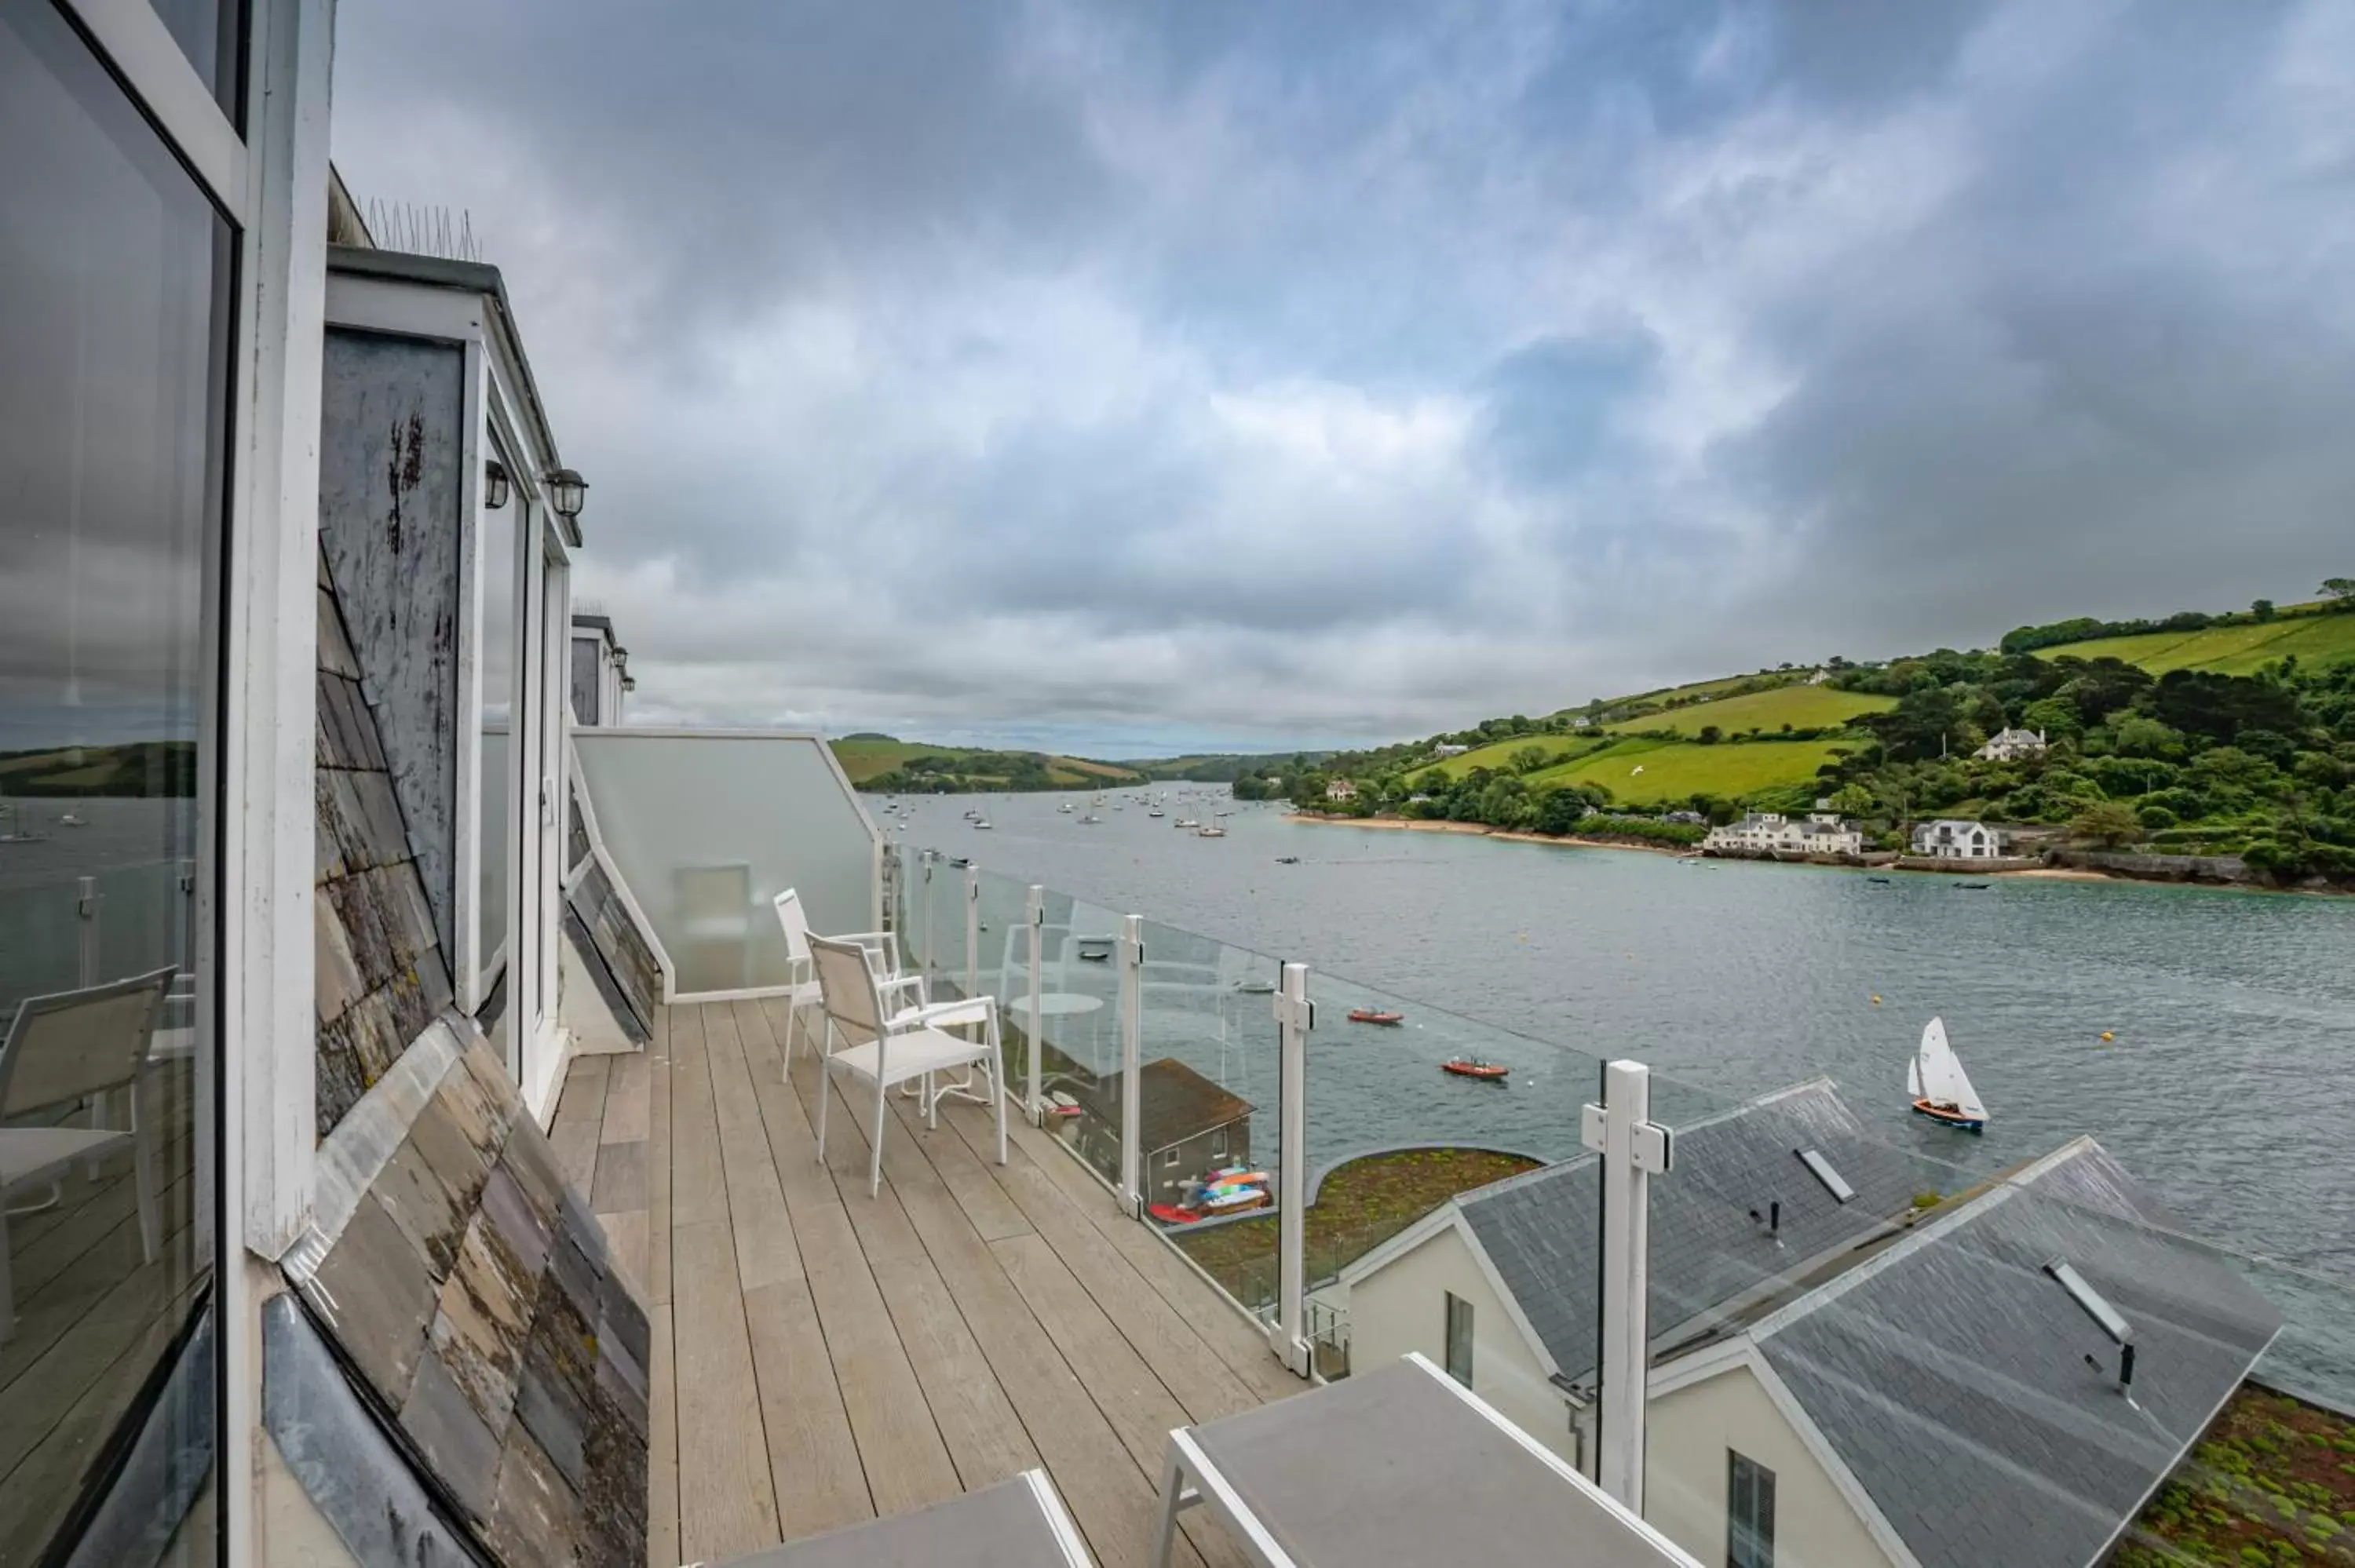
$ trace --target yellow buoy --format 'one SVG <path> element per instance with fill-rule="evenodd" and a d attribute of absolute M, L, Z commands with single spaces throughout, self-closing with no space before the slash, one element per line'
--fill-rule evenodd
<path fill-rule="evenodd" d="M 1881 1005 L 1882 1001 L 1882 998 L 1877 993 L 1870 997 L 1871 1004 L 1877 1006 Z"/>
<path fill-rule="evenodd" d="M 2100 1036 L 2101 1040 L 2106 1043 L 2113 1041 L 2115 1037 L 2113 1032 L 2107 1031 L 2103 1031 Z"/>

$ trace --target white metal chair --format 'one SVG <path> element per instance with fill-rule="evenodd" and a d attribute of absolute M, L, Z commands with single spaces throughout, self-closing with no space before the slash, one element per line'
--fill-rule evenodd
<path fill-rule="evenodd" d="M 61 1193 L 62 1179 L 78 1160 L 94 1163 L 126 1147 L 133 1152 L 134 1188 L 144 1257 L 152 1264 L 160 1244 L 155 1118 L 142 1114 L 139 1093 L 158 1012 L 176 969 L 166 969 L 85 990 L 28 999 L 20 1005 L 0 1050 L 0 1122 L 88 1105 L 89 1126 L 36 1125 L 0 1126 L 0 1342 L 11 1337 L 15 1323 L 5 1200 L 11 1192 L 43 1183 L 52 1187 L 52 1199 L 34 1207 L 48 1208 Z M 117 1088 L 128 1090 L 130 1127 L 105 1126 L 107 1102 Z"/>
<path fill-rule="evenodd" d="M 1007 1153 L 1003 1065 L 997 1014 L 994 999 L 985 997 L 893 1011 L 886 1009 L 881 990 L 860 944 L 812 935 L 808 938 L 828 1027 L 821 1057 L 818 1154 L 823 1160 L 829 1102 L 837 1072 L 873 1087 L 874 1100 L 870 1168 L 870 1196 L 879 1191 L 881 1150 L 890 1086 L 964 1066 L 986 1065 L 996 1130 L 996 1162 L 1006 1164 Z M 961 1039 L 940 1027 L 978 1013 L 982 1039 Z M 928 1124 L 937 1126 L 937 1096 L 926 1093 L 922 1102 Z"/>
<path fill-rule="evenodd" d="M 787 887 L 772 901 L 788 949 L 790 994 L 789 1017 L 784 1054 L 787 1065 L 790 1069 L 802 1010 L 821 1001 L 820 991 L 814 970 L 810 945 L 811 931 L 796 889 Z M 864 949 L 879 980 L 888 980 L 896 986 L 904 984 L 896 935 L 889 931 L 845 934 L 836 939 L 857 943 Z"/>

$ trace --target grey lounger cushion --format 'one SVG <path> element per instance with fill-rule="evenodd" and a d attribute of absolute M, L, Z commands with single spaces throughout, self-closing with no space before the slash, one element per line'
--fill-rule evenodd
<path fill-rule="evenodd" d="M 943 1568 L 1088 1568 L 1089 1562 L 1043 1472 L 1034 1470 L 995 1486 L 927 1508 L 789 1543 L 731 1561 L 725 1568 L 897 1568 L 900 1565 L 936 1564 Z"/>
<path fill-rule="evenodd" d="M 1270 1536 L 1298 1563 L 1321 1568 L 1417 1568 L 1457 1563 L 1550 1564 L 1550 1568 L 1653 1568 L 1674 1560 L 1584 1488 L 1561 1473 L 1482 1414 L 1423 1366 L 1403 1360 L 1316 1391 L 1189 1429 L 1191 1438 Z"/>

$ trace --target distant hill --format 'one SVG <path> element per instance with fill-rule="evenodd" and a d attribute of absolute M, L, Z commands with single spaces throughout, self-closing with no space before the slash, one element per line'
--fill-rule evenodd
<path fill-rule="evenodd" d="M 2157 630 L 2061 643 L 2035 650 L 2041 658 L 2117 658 L 2158 675 L 2179 668 L 2229 675 L 2253 674 L 2269 662 L 2294 655 L 2303 663 L 2318 666 L 2355 658 L 2355 614 L 2324 613 L 2321 605 L 2285 607 L 2274 619 L 2261 621 L 2244 614 L 2218 619 L 2203 628 Z"/>
<path fill-rule="evenodd" d="M 1145 783 L 1145 774 L 1119 765 L 1053 754 L 939 746 L 861 734 L 831 741 L 832 749 L 855 788 L 874 791 L 959 792 L 1046 790 Z"/>
<path fill-rule="evenodd" d="M 94 798 L 187 797 L 195 793 L 196 745 L 191 741 L 152 741 L 0 754 L 0 797 Z"/>

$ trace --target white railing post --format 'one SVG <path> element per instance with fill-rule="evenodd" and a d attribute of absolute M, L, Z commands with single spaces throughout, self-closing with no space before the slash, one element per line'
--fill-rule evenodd
<path fill-rule="evenodd" d="M 982 872 L 969 862 L 966 870 L 964 894 L 964 940 L 965 955 L 964 996 L 969 999 L 978 994 L 978 957 L 980 877 Z"/>
<path fill-rule="evenodd" d="M 1621 1059 L 1605 1066 L 1603 1104 L 1583 1107 L 1582 1135 L 1584 1147 L 1601 1153 L 1602 1206 L 1600 1398 L 1597 1481 L 1604 1490 L 1638 1514 L 1643 1509 L 1648 1357 L 1648 1182 L 1651 1175 L 1668 1172 L 1673 1160 L 1670 1130 L 1649 1120 L 1649 1068 L 1639 1063 Z"/>
<path fill-rule="evenodd" d="M 1144 1217 L 1143 1150 L 1138 1147 L 1141 1135 L 1141 968 L 1144 957 L 1141 916 L 1124 916 L 1118 945 L 1119 1011 L 1122 1059 L 1120 1189 L 1124 1203 L 1135 1217 Z"/>
<path fill-rule="evenodd" d="M 1281 1144 L 1277 1156 L 1276 1188 L 1279 1211 L 1278 1316 L 1270 1331 L 1271 1346 L 1283 1362 L 1297 1375 L 1309 1376 L 1313 1362 L 1305 1321 L 1305 1102 L 1307 1037 L 1315 1023 L 1314 1007 L 1307 995 L 1307 965 L 1290 963 L 1282 966 L 1280 987 L 1273 1006 L 1280 1034 L 1279 1118 Z"/>
<path fill-rule="evenodd" d="M 79 877 L 78 909 L 80 919 L 78 962 L 78 986 L 86 989 L 99 984 L 100 958 L 99 938 L 99 917 L 100 897 L 95 876 Z"/>
<path fill-rule="evenodd" d="M 928 994 L 936 980 L 932 937 L 933 927 L 933 888 L 936 852 L 927 849 L 922 854 L 922 955 L 918 970 L 924 978 Z"/>
<path fill-rule="evenodd" d="M 1028 1117 L 1035 1126 L 1044 1121 L 1041 1083 L 1044 1025 L 1043 975 L 1041 950 L 1044 926 L 1045 887 L 1033 884 L 1029 888 L 1025 916 L 1028 933 L 1028 995 L 1029 1005 L 1026 1028 L 1028 1063 L 1026 1097 Z"/>

